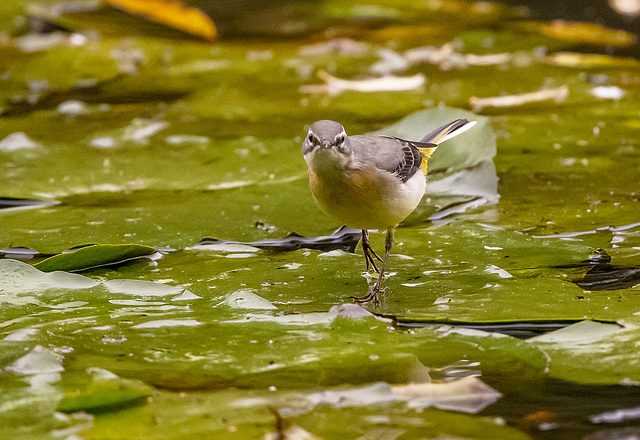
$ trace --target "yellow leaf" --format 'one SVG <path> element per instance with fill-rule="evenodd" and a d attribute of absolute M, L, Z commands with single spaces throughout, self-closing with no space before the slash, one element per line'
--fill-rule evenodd
<path fill-rule="evenodd" d="M 106 3 L 130 13 L 144 15 L 150 20 L 167 25 L 193 35 L 198 36 L 211 41 L 215 39 L 217 35 L 215 24 L 207 15 L 197 8 L 189 7 L 178 1 L 174 0 L 147 0 L 143 1 L 135 0 L 105 0 Z"/>
<path fill-rule="evenodd" d="M 634 34 L 620 30 L 611 29 L 598 24 L 578 22 L 570 22 L 557 20 L 542 26 L 542 33 L 547 36 L 561 40 L 579 43 L 584 43 L 602 45 L 609 45 L 619 47 L 627 47 L 636 44 L 637 38 Z"/>
<path fill-rule="evenodd" d="M 599 54 L 588 54 L 569 52 L 558 52 L 545 57 L 544 62 L 554 65 L 567 67 L 588 68 L 605 68 L 636 69 L 640 68 L 640 61 L 634 58 L 628 57 L 615 57 Z"/>

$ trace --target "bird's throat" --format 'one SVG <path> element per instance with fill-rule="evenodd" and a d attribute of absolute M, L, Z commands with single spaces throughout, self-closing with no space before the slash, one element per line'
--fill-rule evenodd
<path fill-rule="evenodd" d="M 310 168 L 314 169 L 317 173 L 327 177 L 328 178 L 336 177 L 337 174 L 341 174 L 344 170 L 348 168 L 348 160 L 346 156 L 338 151 L 334 148 L 319 148 L 313 152 L 313 156 L 311 157 Z"/>

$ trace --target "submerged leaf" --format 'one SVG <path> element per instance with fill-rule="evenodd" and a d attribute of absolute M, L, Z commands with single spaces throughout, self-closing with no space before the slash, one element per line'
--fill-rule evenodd
<path fill-rule="evenodd" d="M 592 291 L 608 291 L 626 289 L 631 288 L 640 283 L 640 266 L 630 266 L 612 265 L 608 264 L 601 264 L 593 265 L 582 278 L 578 279 L 572 280 L 575 284 L 585 290 Z"/>
<path fill-rule="evenodd" d="M 79 271 L 102 266 L 120 264 L 130 260 L 154 254 L 156 251 L 154 247 L 135 244 L 116 245 L 104 244 L 93 245 L 85 246 L 71 252 L 59 254 L 44 260 L 33 266 L 45 272 L 60 271 Z"/>
<path fill-rule="evenodd" d="M 640 283 L 640 266 L 633 266 L 615 265 L 611 264 L 611 258 L 604 249 L 598 248 L 589 257 L 589 259 L 576 263 L 554 266 L 551 267 L 567 272 L 570 277 L 569 280 L 586 291 L 609 291 L 627 289 L 631 288 Z M 609 227 L 605 229 L 615 230 L 615 227 Z M 601 231 L 606 228 L 600 228 Z"/>

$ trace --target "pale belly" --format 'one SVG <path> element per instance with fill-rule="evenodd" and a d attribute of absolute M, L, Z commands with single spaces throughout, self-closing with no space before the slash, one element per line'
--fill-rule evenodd
<path fill-rule="evenodd" d="M 310 172 L 310 184 L 313 196 L 321 207 L 330 215 L 346 226 L 359 229 L 385 229 L 394 227 L 415 210 L 425 192 L 426 184 L 425 176 L 420 171 L 404 184 L 392 174 L 371 169 L 353 171 L 348 174 L 332 174 L 320 175 Z"/>

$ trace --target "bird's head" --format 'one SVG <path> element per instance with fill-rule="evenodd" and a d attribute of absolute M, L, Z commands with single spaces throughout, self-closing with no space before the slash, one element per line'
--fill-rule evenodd
<path fill-rule="evenodd" d="M 351 146 L 347 135 L 342 125 L 336 122 L 328 120 L 320 120 L 311 125 L 302 146 L 302 152 L 308 162 L 316 156 L 340 158 L 345 161 L 351 153 Z"/>

